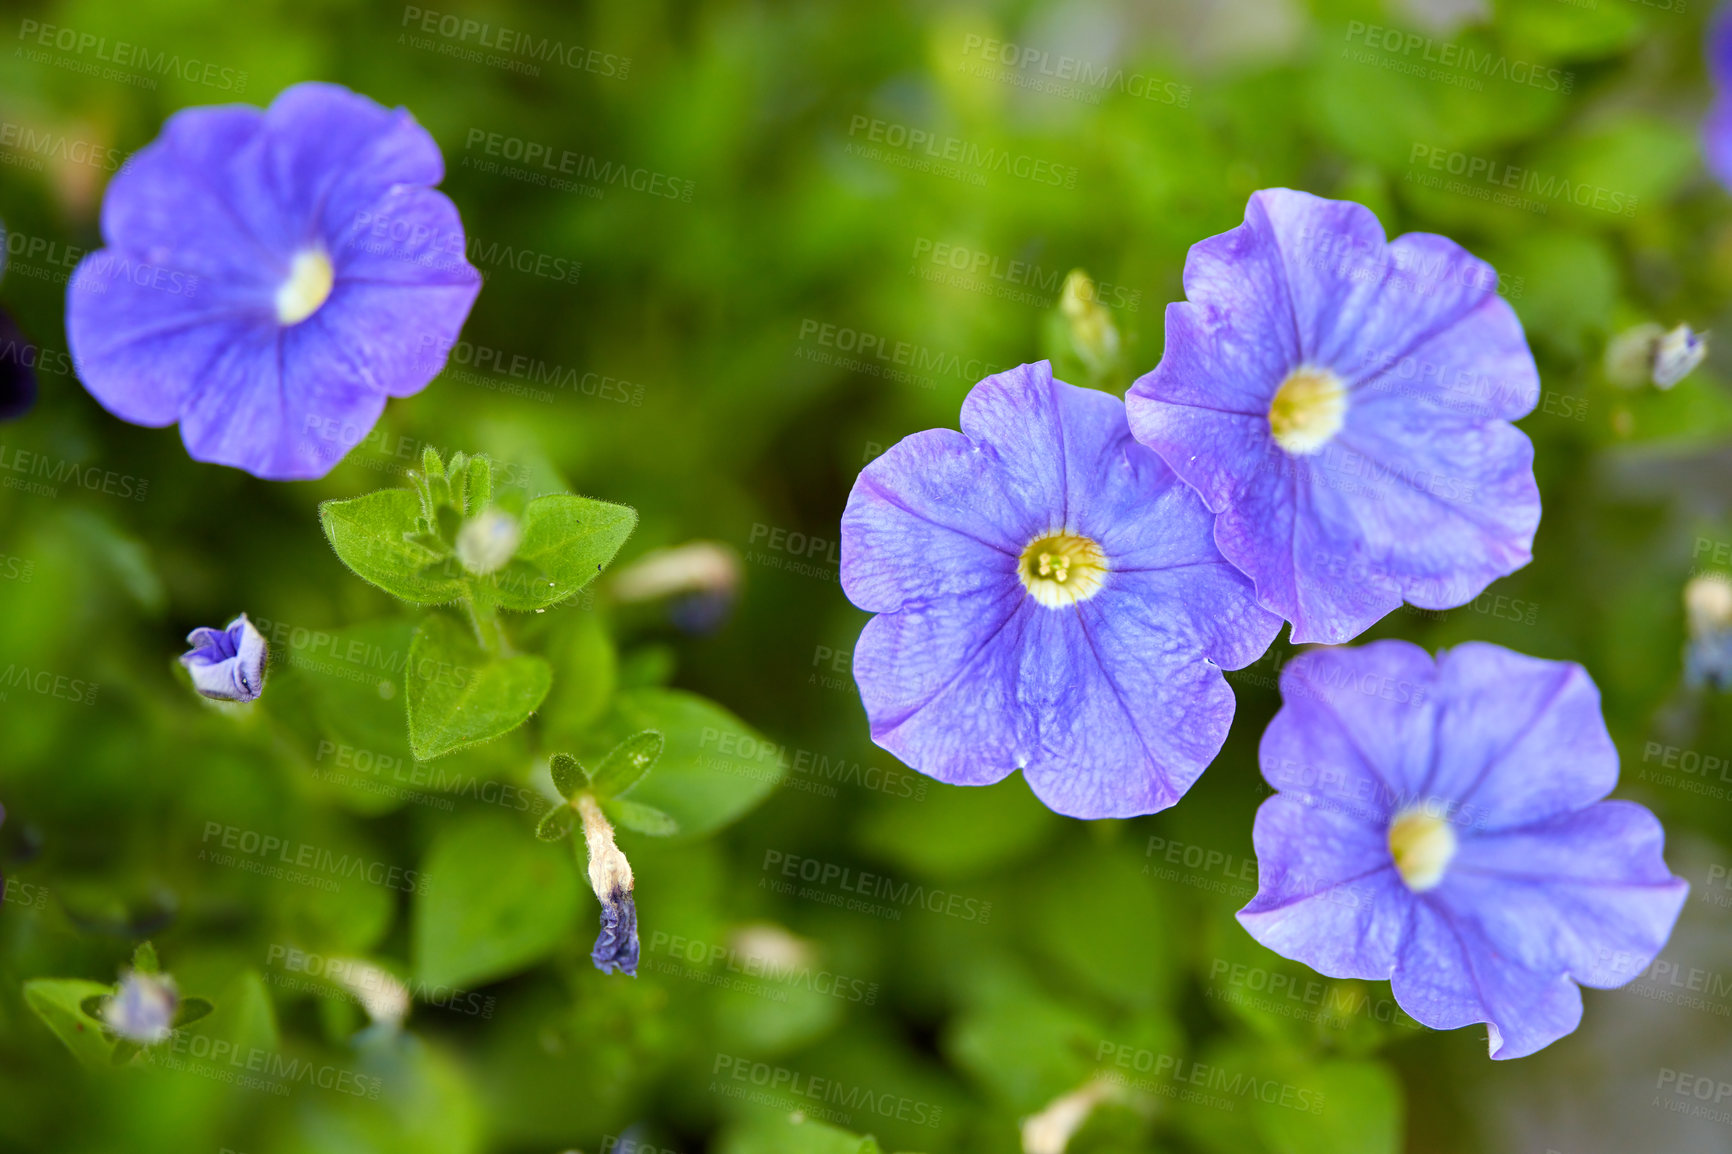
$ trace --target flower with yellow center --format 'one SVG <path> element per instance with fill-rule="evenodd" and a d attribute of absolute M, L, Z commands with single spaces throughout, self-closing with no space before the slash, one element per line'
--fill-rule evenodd
<path fill-rule="evenodd" d="M 1388 830 L 1388 844 L 1397 869 L 1406 885 L 1412 892 L 1421 893 L 1431 890 L 1441 882 L 1457 848 L 1457 839 L 1453 829 L 1447 820 L 1420 807 L 1407 809 L 1396 815 Z"/>
<path fill-rule="evenodd" d="M 1062 608 L 1088 599 L 1101 591 L 1108 568 L 1107 559 L 1097 543 L 1089 537 L 1065 532 L 1059 532 L 1033 539 L 1024 550 L 1019 561 L 1018 572 L 1024 586 L 1038 603 L 1048 608 Z"/>
<path fill-rule="evenodd" d="M 1322 449 L 1342 427 L 1347 409 L 1347 390 L 1341 379 L 1328 369 L 1311 366 L 1301 366 L 1290 373 L 1278 389 L 1270 405 L 1268 417 L 1272 434 L 1282 449 L 1293 455 L 1309 455 Z"/>
<path fill-rule="evenodd" d="M 276 309 L 279 322 L 285 326 L 293 326 L 313 315 L 328 299 L 334 283 L 334 269 L 328 256 L 321 248 L 308 248 L 297 253 L 292 262 L 288 279 L 281 285 L 276 296 Z"/>

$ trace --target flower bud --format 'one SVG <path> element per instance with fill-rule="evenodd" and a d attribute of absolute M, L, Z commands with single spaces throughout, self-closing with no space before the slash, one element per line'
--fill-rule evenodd
<path fill-rule="evenodd" d="M 634 976 L 639 959 L 637 918 L 633 896 L 634 883 L 630 864 L 615 843 L 613 829 L 592 795 L 579 794 L 577 802 L 588 852 L 588 875 L 591 886 L 602 906 L 601 929 L 592 952 L 592 962 L 605 973 L 615 970 Z"/>
<path fill-rule="evenodd" d="M 458 533 L 455 544 L 456 555 L 465 569 L 476 575 L 486 575 L 496 572 L 510 562 L 521 542 L 522 532 L 520 523 L 510 514 L 496 507 L 488 507 L 464 523 Z"/>
<path fill-rule="evenodd" d="M 1063 1154 L 1070 1140 L 1087 1119 L 1097 1105 L 1113 1096 L 1116 1091 L 1112 1083 L 1099 1078 L 1054 1100 L 1038 1113 L 1023 1120 L 1021 1128 L 1023 1154 Z"/>
<path fill-rule="evenodd" d="M 103 1006 L 103 1017 L 106 1025 L 122 1038 L 141 1044 L 152 1044 L 162 1041 L 170 1035 L 180 999 L 174 980 L 170 976 L 132 971 L 125 975 L 120 990 Z"/>
<path fill-rule="evenodd" d="M 180 657 L 198 692 L 207 698 L 238 702 L 252 702 L 262 694 L 267 648 L 264 638 L 243 612 L 221 631 L 206 627 L 194 629 L 186 639 L 193 648 Z"/>
<path fill-rule="evenodd" d="M 1082 269 L 1076 269 L 1068 275 L 1062 288 L 1060 308 L 1068 323 L 1072 344 L 1087 368 L 1094 374 L 1106 373 L 1116 362 L 1120 346 L 1119 335 L 1109 312 L 1099 301 L 1096 285 Z"/>
<path fill-rule="evenodd" d="M 1606 375 L 1614 383 L 1627 388 L 1636 388 L 1648 382 L 1663 390 L 1670 389 L 1702 363 L 1707 354 L 1707 333 L 1697 333 L 1685 322 L 1666 332 L 1659 324 L 1649 322 L 1626 330 L 1608 343 L 1604 357 Z"/>
<path fill-rule="evenodd" d="M 1693 578 L 1685 585 L 1684 598 L 1689 635 L 1685 648 L 1685 681 L 1690 687 L 1710 686 L 1720 690 L 1732 685 L 1732 582 L 1718 574 L 1705 574 Z"/>

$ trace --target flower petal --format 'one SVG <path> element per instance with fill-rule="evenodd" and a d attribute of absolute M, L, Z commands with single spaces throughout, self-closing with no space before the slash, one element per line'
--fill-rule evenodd
<path fill-rule="evenodd" d="M 1259 892 L 1236 916 L 1245 929 L 1263 945 L 1331 977 L 1381 980 L 1390 977 L 1398 954 L 1401 934 L 1413 897 L 1397 875 L 1383 832 L 1350 811 L 1298 795 L 1278 793 L 1261 804 L 1252 830 L 1259 871 Z"/>
<path fill-rule="evenodd" d="M 1583 984 L 1602 988 L 1621 986 L 1643 973 L 1667 941 L 1688 894 L 1689 883 L 1672 875 L 1662 856 L 1664 833 L 1655 815 L 1635 802 L 1609 801 L 1523 827 L 1463 838 L 1445 879 L 1436 891 L 1437 899 L 1454 909 L 1475 911 L 1483 933 L 1505 961 L 1550 973 L 1567 972 Z"/>

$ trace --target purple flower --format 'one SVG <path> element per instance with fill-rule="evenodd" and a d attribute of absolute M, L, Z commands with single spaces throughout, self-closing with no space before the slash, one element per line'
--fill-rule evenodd
<path fill-rule="evenodd" d="M 1207 509 L 1154 454 L 1132 440 L 1118 398 L 1055 381 L 1046 361 L 987 377 L 962 402 L 961 431 L 927 430 L 904 439 L 861 471 L 842 517 L 841 580 L 852 603 L 874 614 L 854 650 L 853 666 L 874 740 L 915 769 L 951 784 L 985 785 L 1021 769 L 1036 796 L 1058 813 L 1091 819 L 1151 813 L 1175 804 L 1219 751 L 1234 713 L 1234 698 L 1221 670 L 1241 668 L 1263 654 L 1281 623 L 1256 605 L 1250 583 L 1214 548 Z"/>
<path fill-rule="evenodd" d="M 189 633 L 187 640 L 194 648 L 180 657 L 199 693 L 208 698 L 249 703 L 262 694 L 267 648 L 265 639 L 243 612 L 222 630 L 200 627 Z"/>
<path fill-rule="evenodd" d="M 192 457 L 241 468 L 269 480 L 324 476 L 373 427 L 388 398 L 416 394 L 439 372 L 479 289 L 479 274 L 464 260 L 464 234 L 455 207 L 432 187 L 443 178 L 443 159 L 432 137 L 403 109 L 392 111 L 338 86 L 306 82 L 284 90 L 267 111 L 244 105 L 192 108 L 170 117 L 160 138 L 137 153 L 113 180 L 102 208 L 103 248 L 83 259 L 68 288 L 67 336 L 80 378 L 101 404 L 126 421 L 153 427 L 178 422 Z"/>
<path fill-rule="evenodd" d="M 170 976 L 132 971 L 125 975 L 117 993 L 105 1003 L 103 1012 L 104 1022 L 114 1033 L 131 1042 L 148 1045 L 163 1041 L 172 1033 L 174 1021 L 180 1000 L 175 982 Z"/>
<path fill-rule="evenodd" d="M 1349 640 L 1401 603 L 1442 609 L 1468 603 L 1494 579 L 1527 564 L 1540 510 L 1529 439 L 1507 422 L 1530 411 L 1538 399 L 1538 377 L 1518 319 L 1497 293 L 1495 271 L 1444 237 L 1413 232 L 1387 244 L 1377 218 L 1361 205 L 1275 188 L 1253 194 L 1242 226 L 1192 246 L 1184 271 L 1187 301 L 1168 306 L 1163 360 L 1133 385 L 1126 402 L 1131 428 L 1216 512 L 1215 539 L 1222 553 L 1254 581 L 1261 604 L 1292 621 L 1294 642 Z"/>
<path fill-rule="evenodd" d="M 1715 91 L 1714 99 L 1703 125 L 1703 145 L 1708 165 L 1713 174 L 1725 186 L 1732 187 L 1732 5 L 1722 4 L 1711 20 L 1705 40 L 1708 73 Z"/>
<path fill-rule="evenodd" d="M 1600 713 L 1598 692 L 1581 666 L 1527 657 L 1493 645 L 1470 642 L 1432 658 L 1411 643 L 1387 639 L 1358 648 L 1309 651 L 1292 660 L 1280 676 L 1284 703 L 1264 734 L 1259 752 L 1264 776 L 1278 792 L 1261 805 L 1253 828 L 1261 888 L 1238 918 L 1257 941 L 1330 977 L 1391 981 L 1395 999 L 1414 1019 L 1440 1030 L 1487 1022 L 1492 1058 L 1524 1057 L 1576 1029 L 1582 1013 L 1580 985 L 1618 987 L 1642 973 L 1664 944 L 1685 900 L 1688 884 L 1670 874 L 1662 857 L 1663 829 L 1649 810 L 1628 801 L 1601 801 L 1617 782 L 1619 760 Z"/>

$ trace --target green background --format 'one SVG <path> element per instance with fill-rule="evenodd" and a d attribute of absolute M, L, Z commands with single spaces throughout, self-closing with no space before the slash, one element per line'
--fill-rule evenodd
<path fill-rule="evenodd" d="M 1732 331 L 1732 206 L 1700 162 L 1703 7 L 1611 0 L 1498 2 L 1485 22 L 1427 28 L 1423 12 L 1368 3 L 740 4 L 454 2 L 436 10 L 384 4 L 81 0 L 7 6 L 0 24 L 0 121 L 61 145 L 0 144 L 0 214 L 16 237 L 0 300 L 43 348 L 42 400 L 0 437 L 0 669 L 53 673 L 48 692 L 0 687 L 0 860 L 12 885 L 0 910 L 0 1150 L 75 1151 L 855 1150 L 857 1140 L 785 1119 L 795 1109 L 901 1151 L 1016 1151 L 1019 1120 L 1104 1075 L 1123 1078 L 1071 1142 L 1072 1151 L 1270 1152 L 1712 1150 L 1732 1145 L 1726 1122 L 1682 1113 L 1732 1083 L 1732 770 L 1732 718 L 1721 698 L 1682 685 L 1683 583 L 1701 568 L 1732 568 L 1732 409 L 1720 356 L 1668 393 L 1614 388 L 1599 366 L 1609 336 L 1646 320 Z M 1546 508 L 1530 565 L 1461 610 L 1393 614 L 1366 636 L 1406 636 L 1432 649 L 1476 638 L 1589 668 L 1624 758 L 1619 793 L 1655 808 L 1692 895 L 1660 966 L 1623 992 L 1587 992 L 1585 1027 L 1530 1060 L 1489 1063 L 1483 1027 L 1436 1035 L 1391 1015 L 1387 986 L 1329 982 L 1256 946 L 1231 917 L 1254 888 L 1255 750 L 1287 644 L 1233 680 L 1241 708 L 1225 751 L 1179 807 L 1155 817 L 1084 824 L 1047 813 L 1018 779 L 971 791 L 926 782 L 871 746 L 845 657 L 863 622 L 836 583 L 838 516 L 862 463 L 913 430 L 954 424 L 961 397 L 984 371 L 1052 355 L 1067 378 L 1117 389 L 1155 364 L 1189 244 L 1238 224 L 1251 191 L 1279 184 L 1367 203 L 1390 231 L 1441 231 L 1495 264 L 1538 358 L 1545 397 L 1527 420 Z M 270 97 L 304 79 L 330 79 L 412 112 L 437 138 L 484 283 L 455 366 L 419 396 L 392 402 L 375 435 L 323 481 L 276 485 L 187 459 L 176 431 L 133 428 L 104 413 L 69 374 L 63 332 L 64 276 L 91 247 L 105 179 L 179 107 Z M 412 617 L 341 566 L 320 533 L 316 503 L 398 484 L 423 445 L 490 453 L 537 491 L 571 490 L 638 508 L 641 523 L 616 563 L 699 538 L 736 550 L 743 575 L 729 620 L 707 635 L 677 629 L 664 605 L 619 605 L 608 587 L 514 626 L 556 665 L 554 697 L 526 731 L 417 770 L 403 745 L 400 701 L 368 655 L 401 652 Z M 534 842 L 533 771 L 552 749 L 594 745 L 650 722 L 671 733 L 660 803 L 683 819 L 685 837 L 620 836 L 636 870 L 645 964 L 636 981 L 595 972 L 587 957 L 598 912 L 568 848 Z M 27 979 L 112 980 L 147 935 L 185 991 L 219 1006 L 188 1034 L 378 1081 L 377 1100 L 302 1080 L 265 1091 L 234 1086 L 217 1060 L 86 1071 L 23 1000 Z M 182 635 L 242 611 L 280 628 L 265 702 L 247 715 L 205 707 L 174 674 Z M 290 950 L 370 959 L 433 990 L 397 1038 L 368 1032 L 353 1002 L 284 965 Z M 213 854 L 230 828 L 413 872 L 425 888 L 344 879 L 336 889 L 250 873 Z M 1064 274 L 1080 266 L 1102 284 L 1125 350 L 1117 367 L 1085 373 L 1053 306 Z M 487 167 L 510 139 L 626 179 L 566 190 Z M 1595 192 L 1496 202 L 1484 178 L 1432 182 L 1431 158 Z M 889 914 L 833 904 L 866 873 L 890 884 Z M 807 978 L 759 977 L 748 942 L 768 936 Z M 806 858 L 835 877 L 785 893 L 782 865 Z M 356 786 L 398 775 L 445 796 L 406 798 Z M 934 168 L 904 144 L 913 131 L 959 159 Z M 490 50 L 464 19 L 528 37 Z M 72 49 L 43 48 L 32 22 L 73 31 Z M 1017 45 L 1017 67 L 984 60 L 989 41 Z M 1465 48 L 1496 62 L 1486 75 L 1451 64 Z M 1084 65 L 1105 84 L 1045 76 Z"/>

